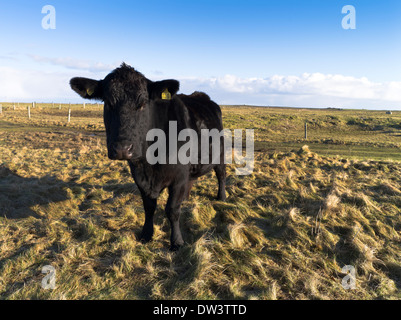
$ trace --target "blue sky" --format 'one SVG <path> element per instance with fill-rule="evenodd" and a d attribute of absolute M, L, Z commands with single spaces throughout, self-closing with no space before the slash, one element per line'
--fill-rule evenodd
<path fill-rule="evenodd" d="M 394 0 L 373 1 L 369 0 L 352 1 L 346 0 L 267 0 L 227 1 L 223 0 L 183 1 L 121 1 L 18 1 L 0 3 L 0 100 L 73 101 L 81 101 L 68 86 L 69 77 L 84 76 L 101 79 L 124 60 L 153 80 L 175 78 L 181 81 L 181 92 L 186 93 L 196 90 L 206 91 L 217 103 L 325 107 L 382 108 L 401 109 L 401 2 Z M 356 10 L 356 30 L 344 30 L 340 24 L 344 16 L 341 11 L 344 5 L 353 5 Z M 44 5 L 53 5 L 56 10 L 56 30 L 44 30 L 41 23 L 44 16 L 41 12 Z"/>

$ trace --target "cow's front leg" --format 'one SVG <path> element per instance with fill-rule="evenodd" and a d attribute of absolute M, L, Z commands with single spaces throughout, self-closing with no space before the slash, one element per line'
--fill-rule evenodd
<path fill-rule="evenodd" d="M 145 212 L 145 222 L 140 237 L 140 241 L 144 242 L 148 242 L 152 239 L 154 231 L 154 224 L 153 220 L 155 209 L 156 211 L 157 203 L 157 199 L 155 199 L 151 198 L 141 191 L 142 198 Z"/>
<path fill-rule="evenodd" d="M 218 194 L 217 199 L 223 201 L 227 200 L 226 199 L 226 191 L 225 193 L 226 185 L 226 167 L 224 163 L 222 162 L 223 163 L 217 165 L 214 169 L 218 180 Z"/>
<path fill-rule="evenodd" d="M 179 249 L 184 243 L 181 232 L 180 228 L 179 221 L 181 210 L 181 205 L 184 199 L 187 194 L 187 185 L 188 184 L 184 183 L 177 186 L 173 186 L 169 188 L 169 196 L 165 210 L 170 223 L 171 229 L 171 245 L 170 250 L 175 251 Z"/>

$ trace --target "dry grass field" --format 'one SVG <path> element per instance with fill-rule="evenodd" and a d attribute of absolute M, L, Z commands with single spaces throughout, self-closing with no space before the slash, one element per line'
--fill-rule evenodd
<path fill-rule="evenodd" d="M 384 111 L 291 109 L 223 106 L 224 126 L 231 129 L 255 129 L 255 170 L 250 176 L 235 176 L 233 165 L 228 167 L 227 202 L 216 201 L 217 182 L 213 174 L 201 178 L 194 186 L 190 199 L 183 204 L 181 222 L 185 246 L 177 252 L 169 252 L 169 226 L 163 210 L 167 197 L 166 192 L 161 195 L 156 214 L 154 240 L 146 245 L 137 241 L 144 219 L 144 212 L 138 191 L 125 162 L 113 162 L 107 159 L 101 105 L 73 105 L 71 122 L 67 124 L 67 105 L 61 107 L 41 104 L 31 111 L 31 119 L 27 118 L 26 104 L 14 110 L 11 104 L 3 103 L 3 112 L 0 116 L 0 299 L 372 299 L 401 299 L 401 111 L 387 116 Z M 52 265 L 56 271 L 56 286 L 54 290 L 42 288 L 42 267 Z M 342 267 L 352 265 L 356 271 L 356 288 L 347 290 L 342 287 Z M 304 121 L 308 121 L 308 140 L 304 139 Z"/>

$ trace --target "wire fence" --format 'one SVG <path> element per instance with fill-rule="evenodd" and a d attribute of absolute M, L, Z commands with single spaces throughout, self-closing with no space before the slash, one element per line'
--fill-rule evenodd
<path fill-rule="evenodd" d="M 74 111 L 80 110 L 83 111 L 99 111 L 103 110 L 103 103 L 83 103 L 79 104 L 73 103 L 57 103 L 53 102 L 49 103 L 25 102 L 13 102 L 9 103 L 0 103 L 0 116 L 4 116 L 7 112 L 8 115 L 17 114 L 22 117 L 21 112 L 24 113 L 27 119 L 32 119 L 33 115 L 34 114 L 40 118 L 42 118 L 49 113 L 53 111 L 57 113 L 57 116 L 61 116 L 65 113 L 65 118 L 69 124 L 74 116 Z"/>

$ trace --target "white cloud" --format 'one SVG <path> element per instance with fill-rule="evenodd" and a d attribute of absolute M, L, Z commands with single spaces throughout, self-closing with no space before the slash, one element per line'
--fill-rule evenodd
<path fill-rule="evenodd" d="M 98 62 L 92 61 L 75 59 L 68 57 L 53 58 L 49 57 L 45 57 L 37 55 L 27 55 L 32 59 L 37 62 L 50 64 L 64 67 L 69 69 L 82 70 L 93 72 L 107 72 L 115 69 L 119 65 L 105 64 Z"/>
<path fill-rule="evenodd" d="M 232 75 L 207 79 L 189 78 L 181 80 L 183 90 L 201 90 L 215 94 L 215 99 L 224 104 L 249 104 L 324 107 L 336 106 L 352 107 L 385 108 L 389 106 L 401 108 L 401 82 L 389 82 L 385 83 L 373 82 L 364 77 L 360 78 L 348 76 L 317 73 L 305 73 L 300 76 L 290 76 L 276 75 L 266 78 L 242 78 Z"/>
<path fill-rule="evenodd" d="M 226 75 L 221 77 L 201 78 L 178 78 L 181 83 L 181 92 L 189 94 L 194 91 L 203 91 L 209 94 L 213 100 L 221 104 L 238 104 L 304 107 L 330 107 L 392 109 L 401 109 L 401 82 L 374 82 L 364 77 L 360 78 L 348 76 L 317 73 L 305 73 L 299 76 L 292 76 L 275 75 L 265 78 L 241 78 L 234 75 Z M 67 58 L 53 59 L 36 57 L 37 61 L 54 64 L 62 65 L 67 68 L 64 72 L 18 69 L 10 67 L 0 67 L 0 101 L 58 101 L 62 102 L 69 101 L 73 102 L 82 100 L 70 89 L 69 80 L 75 76 L 82 76 L 99 79 L 117 66 L 98 64 L 91 62 L 77 61 Z M 80 72 L 69 70 L 69 68 L 82 70 Z"/>
<path fill-rule="evenodd" d="M 0 66 L 0 101 L 17 101 L 21 102 L 36 101 L 73 102 L 83 100 L 75 93 L 70 89 L 69 82 L 72 77 L 81 76 L 96 79 L 101 79 L 109 72 L 119 66 L 117 65 L 109 65 L 93 61 L 85 60 L 78 60 L 70 58 L 52 58 L 35 55 L 27 55 L 30 59 L 34 60 L 36 69 L 32 68 L 27 68 L 4 66 Z M 57 66 L 62 67 L 60 72 Z"/>
<path fill-rule="evenodd" d="M 73 74 L 63 73 L 45 72 L 34 70 L 21 70 L 8 67 L 4 67 L 0 66 L 0 101 L 6 101 L 10 102 L 15 101 L 23 102 L 30 101 L 56 101 L 65 102 L 66 100 L 76 98 L 69 86 L 69 81 Z"/>

